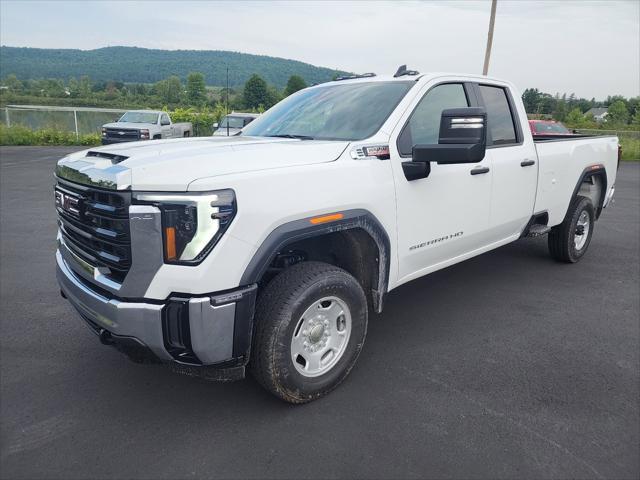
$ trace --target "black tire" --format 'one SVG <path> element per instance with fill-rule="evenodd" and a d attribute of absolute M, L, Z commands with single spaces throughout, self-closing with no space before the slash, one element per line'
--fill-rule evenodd
<path fill-rule="evenodd" d="M 335 266 L 319 262 L 302 262 L 287 269 L 272 280 L 260 295 L 257 303 L 255 319 L 256 328 L 253 343 L 250 370 L 255 379 L 266 389 L 286 402 L 298 404 L 308 402 L 324 396 L 338 386 L 348 375 L 355 363 L 363 346 L 367 330 L 368 313 L 366 296 L 358 281 L 346 271 Z M 348 306 L 351 316 L 351 331 L 342 356 L 327 372 L 315 377 L 307 377 L 300 374 L 293 363 L 291 352 L 291 341 L 300 318 L 313 303 L 327 296 L 337 297 Z"/>
<path fill-rule="evenodd" d="M 563 222 L 559 225 L 552 228 L 548 236 L 548 243 L 550 254 L 555 260 L 566 263 L 575 263 L 579 261 L 587 251 L 590 243 L 594 228 L 595 217 L 593 204 L 589 198 L 578 196 L 573 199 Z M 587 213 L 589 220 L 589 226 L 586 241 L 579 250 L 573 241 L 578 227 L 578 221 L 583 212 Z"/>

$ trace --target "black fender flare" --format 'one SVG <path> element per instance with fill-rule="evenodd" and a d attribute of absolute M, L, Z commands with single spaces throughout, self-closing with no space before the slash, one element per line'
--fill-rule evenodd
<path fill-rule="evenodd" d="M 584 181 L 593 176 L 597 176 L 601 178 L 603 191 L 600 197 L 598 205 L 594 205 L 596 221 L 598 219 L 602 211 L 607 191 L 607 175 L 606 168 L 601 164 L 596 164 L 585 168 L 582 173 L 577 183 L 569 200 L 569 206 L 572 200 L 577 196 L 581 186 Z M 565 218 L 567 213 L 566 211 Z"/>
<path fill-rule="evenodd" d="M 309 221 L 316 216 L 303 218 L 282 224 L 276 228 L 270 233 L 259 247 L 247 266 L 241 278 L 240 285 L 247 285 L 256 283 L 260 280 L 279 251 L 288 244 L 301 240 L 336 232 L 352 229 L 362 229 L 372 238 L 378 248 L 378 265 L 377 286 L 372 290 L 373 306 L 378 314 L 382 311 L 384 296 L 387 292 L 390 267 L 390 243 L 388 234 L 382 225 L 372 213 L 364 209 L 353 209 L 336 212 L 342 215 L 341 219 L 320 224 L 313 224 Z"/>

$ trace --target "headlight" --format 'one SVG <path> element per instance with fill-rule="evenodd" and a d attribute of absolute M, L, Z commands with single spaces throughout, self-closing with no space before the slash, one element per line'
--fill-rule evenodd
<path fill-rule="evenodd" d="M 142 129 L 138 132 L 140 132 L 140 138 L 143 139 L 149 139 L 149 130 L 147 129 Z"/>
<path fill-rule="evenodd" d="M 102 136 L 105 137 L 107 136 L 107 130 L 106 128 L 102 128 L 101 133 L 102 131 Z"/>
<path fill-rule="evenodd" d="M 211 192 L 184 194 L 160 194 L 146 193 L 134 195 L 139 202 L 154 204 L 162 211 L 162 225 L 165 263 L 184 264 L 196 264 L 202 261 L 220 239 L 234 218 L 236 211 L 235 195 L 233 190 L 228 189 Z"/>

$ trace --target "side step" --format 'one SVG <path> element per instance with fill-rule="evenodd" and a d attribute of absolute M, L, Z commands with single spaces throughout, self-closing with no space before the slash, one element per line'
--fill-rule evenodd
<path fill-rule="evenodd" d="M 529 227 L 526 237 L 538 237 L 546 234 L 550 232 L 552 228 L 546 225 L 534 224 Z"/>

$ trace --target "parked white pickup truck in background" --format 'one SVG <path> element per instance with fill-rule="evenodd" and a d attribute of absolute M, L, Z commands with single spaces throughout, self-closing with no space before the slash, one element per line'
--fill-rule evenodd
<path fill-rule="evenodd" d="M 283 100 L 233 137 L 188 139 L 103 147 L 71 154 L 57 163 L 56 206 L 59 220 L 57 275 L 62 292 L 104 344 L 112 344 L 137 361 L 162 361 L 181 371 L 211 378 L 242 378 L 246 366 L 266 389 L 290 403 L 304 403 L 333 390 L 349 374 L 364 344 L 370 310 L 381 313 L 387 293 L 407 282 L 527 236 L 548 234 L 549 253 L 558 261 L 572 263 L 582 259 L 592 239 L 595 222 L 612 199 L 618 162 L 616 137 L 532 138 L 519 92 L 508 82 L 476 75 L 422 74 L 402 68 L 392 77 L 357 76 L 304 89 Z"/>
<path fill-rule="evenodd" d="M 140 111 L 128 111 L 116 122 L 105 124 L 102 128 L 102 145 L 143 140 L 177 138 L 188 137 L 192 135 L 192 124 L 188 122 L 178 123 L 173 123 L 168 113 L 159 111 L 138 110 Z"/>
<path fill-rule="evenodd" d="M 213 126 L 214 129 L 213 136 L 230 136 L 238 134 L 246 126 L 260 116 L 260 114 L 254 113 L 249 113 L 233 112 L 225 116 L 219 124 L 215 123 Z"/>

